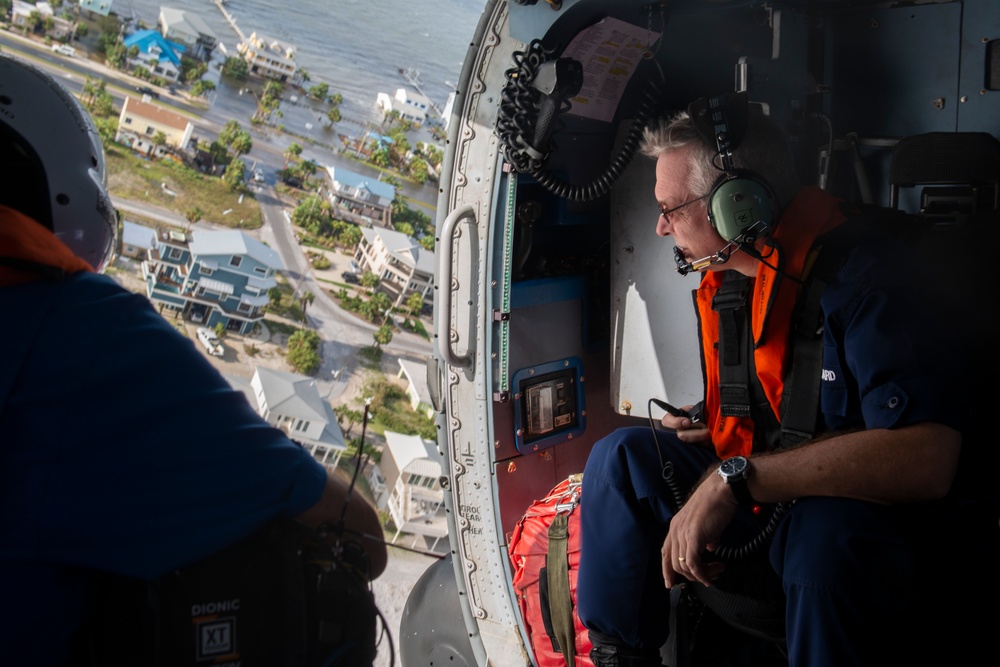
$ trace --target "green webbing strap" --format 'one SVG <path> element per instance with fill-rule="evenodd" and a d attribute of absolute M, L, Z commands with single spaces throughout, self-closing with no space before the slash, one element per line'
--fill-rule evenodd
<path fill-rule="evenodd" d="M 719 328 L 719 372 L 720 408 L 722 416 L 751 417 L 750 368 L 748 362 L 747 294 L 749 287 L 749 277 L 729 269 L 725 274 L 723 282 L 713 298 L 712 308 L 718 314 Z"/>
<path fill-rule="evenodd" d="M 804 277 L 805 284 L 798 300 L 792 322 L 792 364 L 785 378 L 781 407 L 781 447 L 797 445 L 812 438 L 816 431 L 819 408 L 823 354 L 823 314 L 821 308 L 821 298 L 828 283 L 844 263 L 848 253 L 865 230 L 868 219 L 862 216 L 848 220 L 832 232 L 828 233 L 814 252 L 818 253 L 812 266 Z"/>
<path fill-rule="evenodd" d="M 547 579 L 549 595 L 550 616 L 554 635 L 561 649 L 568 667 L 575 667 L 575 628 L 572 613 L 573 609 L 569 586 L 567 544 L 569 532 L 569 514 L 561 513 L 555 516 L 548 530 L 548 542 Z"/>

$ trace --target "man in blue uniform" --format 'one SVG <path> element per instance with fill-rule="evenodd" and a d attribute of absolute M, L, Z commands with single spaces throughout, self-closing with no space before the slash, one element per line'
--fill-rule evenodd
<path fill-rule="evenodd" d="M 910 253 L 891 238 L 875 234 L 857 243 L 841 243 L 814 321 L 795 320 L 820 245 L 831 247 L 851 211 L 819 188 L 799 188 L 786 142 L 764 116 L 752 116 L 741 145 L 713 145 L 685 112 L 647 131 L 644 153 L 656 160 L 657 235 L 674 237 L 679 272 L 703 272 L 696 296 L 705 384 L 704 404 L 678 416 L 667 414 L 656 440 L 647 428 L 620 429 L 598 442 L 587 461 L 581 507 L 582 551 L 578 589 L 580 617 L 590 630 L 596 667 L 657 667 L 668 629 L 668 589 L 690 581 L 710 601 L 715 589 L 774 591 L 773 597 L 745 617 L 730 616 L 730 623 L 779 641 L 793 666 L 919 664 L 909 661 L 962 645 L 945 628 L 957 615 L 944 603 L 950 590 L 930 591 L 934 570 L 948 560 L 958 515 L 953 484 L 963 451 L 962 429 L 970 423 L 963 348 L 945 333 L 954 322 L 939 303 L 925 300 L 917 285 L 921 277 L 906 261 Z M 797 324 L 822 333 L 822 371 L 809 376 L 822 387 L 806 427 L 817 436 L 789 447 L 781 428 L 786 425 L 789 375 Z M 755 557 L 717 557 L 723 546 L 748 545 L 764 526 L 753 517 L 760 505 L 793 502 L 774 529 L 760 535 Z M 777 618 L 752 618 L 778 605 Z"/>
<path fill-rule="evenodd" d="M 146 298 L 127 292 L 99 273 L 113 254 L 117 218 L 107 193 L 101 142 L 92 121 L 74 97 L 47 74 L 14 58 L 0 55 L 0 147 L 5 175 L 0 184 L 0 307 L 6 314 L 0 333 L 0 547 L 0 663 L 15 665 L 56 665 L 68 662 L 81 625 L 92 611 L 102 574 L 152 579 L 208 556 L 252 534 L 275 517 L 294 517 L 311 527 L 343 523 L 348 535 L 358 536 L 366 553 L 369 579 L 382 573 L 387 557 L 375 509 L 361 498 L 348 496 L 349 482 L 328 472 L 304 449 L 264 422 L 187 340 L 156 313 Z"/>

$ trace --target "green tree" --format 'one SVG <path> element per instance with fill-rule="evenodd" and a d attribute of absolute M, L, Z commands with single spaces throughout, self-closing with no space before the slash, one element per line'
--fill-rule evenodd
<path fill-rule="evenodd" d="M 223 76 L 239 81 L 243 81 L 247 79 L 249 75 L 249 67 L 246 61 L 239 57 L 229 56 L 224 62 L 222 69 Z"/>
<path fill-rule="evenodd" d="M 167 142 L 167 135 L 162 131 L 157 131 L 154 135 L 152 139 L 152 143 L 158 148 L 163 147 Z"/>
<path fill-rule="evenodd" d="M 329 202 L 323 197 L 315 193 L 301 202 L 293 211 L 291 216 L 294 224 L 307 230 L 312 234 L 319 236 L 331 233 L 331 221 L 329 213 Z"/>
<path fill-rule="evenodd" d="M 203 217 L 204 213 L 198 206 L 192 206 L 186 210 L 184 214 L 185 218 L 188 222 L 188 228 L 199 221 Z"/>
<path fill-rule="evenodd" d="M 243 187 L 245 178 L 246 166 L 242 160 L 235 159 L 230 162 L 225 171 L 222 178 L 229 186 L 232 191 L 238 191 Z"/>
<path fill-rule="evenodd" d="M 427 250 L 433 252 L 435 248 L 435 238 L 430 234 L 420 237 L 419 242 L 422 247 Z"/>
<path fill-rule="evenodd" d="M 236 156 L 249 153 L 253 145 L 253 140 L 249 133 L 235 120 L 229 120 L 220 133 L 218 139 L 221 144 L 225 146 Z"/>
<path fill-rule="evenodd" d="M 388 314 L 392 307 L 392 301 L 388 295 L 383 292 L 376 292 L 371 296 L 370 301 L 378 317 L 384 321 L 388 319 Z"/>
<path fill-rule="evenodd" d="M 229 156 L 228 149 L 217 140 L 211 142 L 208 147 L 208 151 L 212 157 L 215 163 L 222 164 L 227 163 Z"/>
<path fill-rule="evenodd" d="M 321 362 L 318 351 L 321 340 L 315 331 L 307 330 L 299 330 L 289 337 L 287 359 L 297 372 L 310 375 L 316 372 L 320 366 Z"/>
<path fill-rule="evenodd" d="M 418 316 L 423 308 L 424 300 L 422 296 L 419 292 L 413 292 L 406 298 L 406 306 L 410 313 L 415 316 Z"/>
<path fill-rule="evenodd" d="M 308 159 L 302 161 L 298 166 L 299 171 L 302 176 L 304 181 L 314 175 L 318 169 L 317 163 L 312 160 Z"/>
<path fill-rule="evenodd" d="M 200 97 L 200 96 L 204 96 L 208 93 L 216 89 L 214 82 L 202 79 L 197 79 L 191 86 L 190 90 L 192 95 Z"/>
<path fill-rule="evenodd" d="M 391 325 L 387 324 L 383 324 L 380 328 L 373 333 L 374 343 L 374 348 L 379 349 L 384 345 L 390 343 L 393 337 L 393 331 Z"/>
<path fill-rule="evenodd" d="M 182 57 L 181 66 L 181 79 L 185 82 L 194 82 L 202 78 L 207 72 L 208 65 L 205 62 L 188 57 Z"/>
<path fill-rule="evenodd" d="M 297 143 L 293 142 L 288 146 L 284 152 L 284 162 L 283 169 L 286 169 L 290 160 L 296 158 L 302 154 L 303 150 L 302 146 Z"/>
<path fill-rule="evenodd" d="M 315 300 L 315 295 L 310 291 L 305 291 L 299 298 L 301 306 L 302 312 L 302 322 L 304 326 L 306 323 L 306 312 L 307 306 L 311 305 Z"/>
<path fill-rule="evenodd" d="M 334 406 L 334 412 L 337 417 L 338 423 L 342 428 L 345 436 L 349 437 L 355 424 L 362 422 L 363 418 L 363 412 L 353 409 L 345 405 Z M 343 425 L 346 421 L 346 427 Z"/>
<path fill-rule="evenodd" d="M 116 41 L 111 44 L 105 51 L 106 64 L 117 69 L 122 70 L 127 66 L 127 55 L 125 47 L 121 43 Z"/>
<path fill-rule="evenodd" d="M 425 157 L 430 165 L 436 167 L 441 164 L 443 157 L 442 151 L 437 147 L 431 144 L 424 143 L 422 147 L 422 153 Z"/>
<path fill-rule="evenodd" d="M 361 240 L 362 234 L 360 227 L 357 225 L 352 224 L 342 233 L 338 237 L 341 243 L 347 247 L 352 248 L 356 247 Z"/>
<path fill-rule="evenodd" d="M 309 96 L 322 101 L 327 98 L 329 91 L 329 86 L 326 82 L 321 82 L 308 88 L 308 94 Z"/>
<path fill-rule="evenodd" d="M 275 286 L 270 288 L 267 293 L 270 304 L 275 307 L 279 305 L 281 301 L 282 297 L 282 292 L 279 287 Z"/>
<path fill-rule="evenodd" d="M 360 278 L 360 283 L 370 291 L 379 285 L 379 276 L 370 271 L 365 271 Z"/>
<path fill-rule="evenodd" d="M 253 145 L 253 140 L 248 132 L 245 131 L 235 137 L 234 139 L 229 145 L 230 150 L 237 156 L 249 153 L 252 149 Z"/>
<path fill-rule="evenodd" d="M 415 158 L 409 162 L 410 176 L 419 184 L 424 184 L 428 180 L 429 172 L 427 164 L 422 158 Z"/>
<path fill-rule="evenodd" d="M 117 135 L 117 119 L 109 116 L 95 116 L 94 120 L 101 138 L 102 144 L 106 152 L 114 142 Z"/>
<path fill-rule="evenodd" d="M 272 115 L 276 114 L 281 115 L 279 108 L 284 88 L 283 84 L 269 79 L 257 100 L 258 102 L 257 108 L 251 120 L 256 123 L 269 123 Z"/>
<path fill-rule="evenodd" d="M 337 123 L 338 123 L 342 120 L 342 116 L 340 111 L 338 107 L 334 106 L 328 110 L 326 114 L 326 118 L 330 121 L 331 125 Z"/>

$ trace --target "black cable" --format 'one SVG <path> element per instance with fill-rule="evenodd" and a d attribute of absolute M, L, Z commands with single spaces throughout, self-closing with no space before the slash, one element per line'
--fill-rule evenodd
<path fill-rule="evenodd" d="M 736 546 L 721 546 L 712 553 L 714 557 L 723 560 L 733 561 L 746 559 L 753 555 L 763 546 L 767 545 L 772 537 L 780 519 L 788 510 L 793 503 L 778 503 L 774 505 L 767 523 L 758 534 L 742 545 Z M 685 505 L 685 499 L 676 480 L 672 462 L 664 460 L 658 439 L 657 428 L 650 409 L 656 400 L 651 398 L 647 403 L 648 417 L 661 467 L 661 474 L 671 494 L 674 503 L 675 515 Z"/>
<path fill-rule="evenodd" d="M 362 457 L 364 446 L 366 429 L 369 417 L 369 411 L 370 399 L 367 399 L 364 408 L 362 430 L 356 454 L 356 461 L 355 468 L 344 502 L 339 523 L 336 530 L 340 534 L 344 533 L 345 519 L 348 505 L 351 499 L 356 482 L 363 464 Z"/>
<path fill-rule="evenodd" d="M 681 491 L 675 477 L 674 470 L 672 462 L 664 460 L 658 439 L 656 425 L 651 413 L 651 407 L 656 401 L 651 398 L 647 403 L 647 407 L 648 417 L 661 467 L 661 475 L 665 482 L 673 498 L 675 515 L 680 510 L 684 503 L 684 495 Z"/>
<path fill-rule="evenodd" d="M 517 172 L 529 175 L 549 191 L 561 197 L 578 201 L 589 201 L 607 194 L 623 174 L 637 151 L 645 128 L 658 111 L 660 90 L 663 74 L 658 62 L 653 60 L 659 77 L 650 77 L 648 86 L 621 145 L 605 170 L 588 184 L 580 185 L 566 182 L 544 168 L 549 155 L 556 149 L 553 141 L 548 147 L 541 147 L 545 154 L 531 147 L 529 138 L 534 137 L 537 123 L 540 93 L 530 85 L 537 75 L 539 69 L 557 50 L 546 48 L 538 38 L 530 43 L 526 52 L 517 51 L 512 55 L 516 66 L 506 71 L 507 83 L 501 93 L 496 127 L 503 149 L 505 158 Z M 562 100 L 556 118 L 571 106 L 568 100 Z"/>

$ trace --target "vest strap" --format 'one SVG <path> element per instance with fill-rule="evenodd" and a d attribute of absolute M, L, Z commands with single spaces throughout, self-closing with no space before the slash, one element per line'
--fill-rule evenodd
<path fill-rule="evenodd" d="M 712 302 L 712 309 L 717 312 L 719 323 L 719 382 L 721 415 L 728 417 L 750 417 L 751 411 L 750 371 L 748 336 L 747 299 L 750 283 L 750 278 L 736 271 L 728 270 L 725 274 L 722 284 L 714 296 Z"/>

